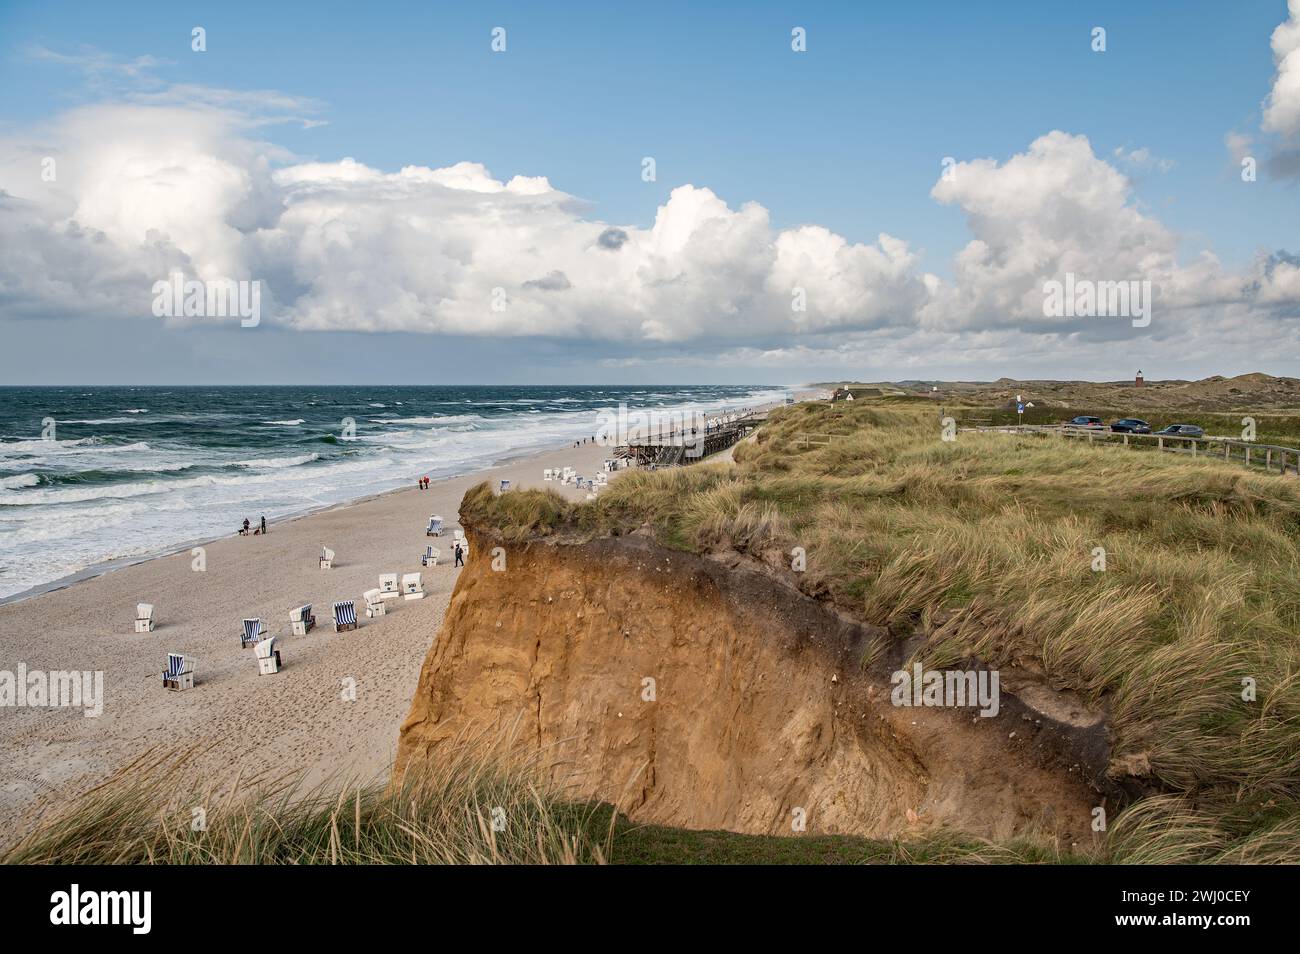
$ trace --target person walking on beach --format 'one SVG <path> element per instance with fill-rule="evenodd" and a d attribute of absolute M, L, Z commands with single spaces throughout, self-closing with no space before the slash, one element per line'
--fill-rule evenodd
<path fill-rule="evenodd" d="M 264 536 L 267 532 L 267 524 L 266 519 L 264 514 L 262 514 L 260 522 L 260 531 Z"/>
<path fill-rule="evenodd" d="M 247 535 L 249 531 L 250 527 L 250 521 L 245 517 L 242 527 L 240 531 L 240 535 Z"/>
<path fill-rule="evenodd" d="M 455 545 L 454 552 L 454 567 L 461 567 L 464 565 L 463 550 L 459 542 Z"/>

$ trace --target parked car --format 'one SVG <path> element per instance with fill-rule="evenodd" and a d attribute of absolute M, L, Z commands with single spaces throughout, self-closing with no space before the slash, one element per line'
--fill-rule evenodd
<path fill-rule="evenodd" d="M 1191 438 L 1203 438 L 1205 433 L 1203 428 L 1195 425 L 1185 424 L 1171 424 L 1154 433 L 1161 436 L 1173 436 Z"/>
<path fill-rule="evenodd" d="M 1148 434 L 1152 433 L 1150 425 L 1145 421 L 1139 419 L 1127 418 L 1118 420 L 1110 425 L 1111 431 L 1117 433 Z"/>
<path fill-rule="evenodd" d="M 1104 424 L 1101 418 L 1090 416 L 1076 416 L 1069 421 L 1065 426 L 1070 427 L 1075 427 L 1094 428 L 1099 429 L 1104 428 Z"/>

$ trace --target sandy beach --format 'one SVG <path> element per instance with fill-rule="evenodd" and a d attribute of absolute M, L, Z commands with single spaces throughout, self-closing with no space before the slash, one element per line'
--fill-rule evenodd
<path fill-rule="evenodd" d="M 483 480 L 511 479 L 513 487 L 549 486 L 578 500 L 586 491 L 542 480 L 544 468 L 571 466 L 586 477 L 597 473 L 609 449 L 590 443 L 518 459 L 490 469 L 376 496 L 272 525 L 267 536 L 232 536 L 204 544 L 206 570 L 196 571 L 189 550 L 125 566 L 19 602 L 0 605 L 0 671 L 103 671 L 103 712 L 87 718 L 79 708 L 0 707 L 0 842 L 11 843 L 51 801 L 82 792 L 147 752 L 192 751 L 193 770 L 209 778 L 302 772 L 308 785 L 334 775 L 382 779 L 391 765 L 399 724 L 410 703 L 421 662 L 438 631 L 458 572 L 452 565 L 452 535 L 464 490 Z M 366 620 L 362 592 L 377 586 L 381 572 L 423 572 L 424 600 L 389 600 L 386 616 Z M 257 616 L 277 638 L 285 667 L 276 675 L 259 676 L 252 648 L 240 648 L 241 619 Z M 195 689 L 179 693 L 163 691 L 160 676 L 170 650 L 198 659 Z M 336 634 L 330 621 L 333 601 L 356 600 L 359 628 Z M 304 602 L 313 604 L 317 625 L 307 636 L 291 636 L 288 612 Z M 156 628 L 151 634 L 133 632 L 136 602 L 154 603 Z M 443 516 L 447 532 L 439 539 L 426 539 L 425 528 L 431 513 Z M 421 568 L 420 558 L 429 542 L 443 551 L 437 567 Z M 337 552 L 333 570 L 321 570 L 317 561 L 323 544 Z M 347 680 L 355 680 L 355 701 L 344 699 Z"/>

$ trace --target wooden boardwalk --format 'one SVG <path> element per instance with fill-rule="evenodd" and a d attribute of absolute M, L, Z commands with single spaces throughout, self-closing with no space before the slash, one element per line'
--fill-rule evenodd
<path fill-rule="evenodd" d="M 697 429 L 649 435 L 635 440 L 617 449 L 618 456 L 632 458 L 638 466 L 653 467 L 677 466 L 696 462 L 731 447 L 766 421 L 766 414 L 751 412 L 724 421 L 702 432 Z"/>

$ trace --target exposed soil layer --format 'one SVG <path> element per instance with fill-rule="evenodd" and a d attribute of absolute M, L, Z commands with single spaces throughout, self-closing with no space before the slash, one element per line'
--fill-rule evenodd
<path fill-rule="evenodd" d="M 574 786 L 574 796 L 613 802 L 636 821 L 753 833 L 792 833 L 802 817 L 809 832 L 884 837 L 944 827 L 994 839 L 1037 833 L 1057 836 L 1067 845 L 1089 840 L 1093 807 L 1102 805 L 1109 749 L 1104 717 L 1024 673 L 1003 673 L 1000 713 L 988 719 L 973 709 L 906 707 L 891 704 L 890 674 L 909 654 L 909 645 L 883 629 L 862 624 L 799 592 L 786 575 L 737 556 L 705 557 L 664 549 L 642 534 L 583 542 L 541 541 L 505 547 L 505 570 L 493 570 L 495 539 L 475 531 L 469 564 L 458 581 L 442 630 L 427 656 L 399 743 L 396 776 L 462 732 L 519 721 L 527 744 L 552 749 L 564 761 L 554 769 Z"/>

